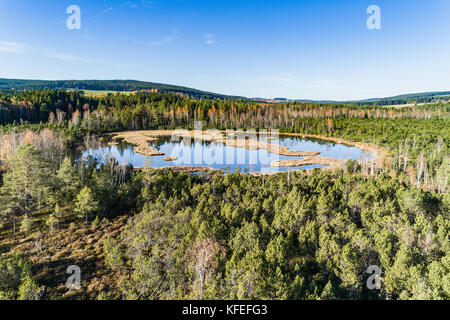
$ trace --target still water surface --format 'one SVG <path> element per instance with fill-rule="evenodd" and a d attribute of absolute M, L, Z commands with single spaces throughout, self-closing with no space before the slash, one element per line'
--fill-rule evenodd
<path fill-rule="evenodd" d="M 115 146 L 106 145 L 96 148 L 90 148 L 81 153 L 85 157 L 91 156 L 100 162 L 104 162 L 107 158 L 114 158 L 121 164 L 130 164 L 136 167 L 150 166 L 156 168 L 175 166 L 186 166 L 209 167 L 233 172 L 239 167 L 242 172 L 273 172 L 302 169 L 321 168 L 325 166 L 320 164 L 289 168 L 283 167 L 279 168 L 271 167 L 270 162 L 277 160 L 296 160 L 302 157 L 280 155 L 271 153 L 264 149 L 254 150 L 227 146 L 219 142 L 193 141 L 186 143 L 182 141 L 172 141 L 166 137 L 162 137 L 157 141 L 150 143 L 157 151 L 163 152 L 164 156 L 144 156 L 134 151 L 133 145 L 122 142 Z M 269 142 L 287 147 L 291 150 L 300 151 L 320 151 L 319 156 L 347 160 L 361 160 L 365 157 L 371 159 L 371 155 L 364 152 L 356 147 L 344 145 L 322 140 L 280 135 L 278 139 Z M 174 161 L 164 161 L 164 157 L 174 155 L 179 158 Z M 266 140 L 264 137 L 259 137 L 260 141 Z"/>

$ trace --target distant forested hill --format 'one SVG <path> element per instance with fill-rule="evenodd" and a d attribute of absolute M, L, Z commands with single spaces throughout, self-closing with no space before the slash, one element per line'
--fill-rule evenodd
<path fill-rule="evenodd" d="M 366 99 L 362 100 L 346 101 L 319 100 L 308 100 L 300 99 L 295 101 L 301 102 L 322 103 L 328 103 L 333 104 L 340 103 L 357 105 L 368 106 L 388 106 L 408 104 L 423 103 L 430 103 L 450 100 L 450 91 L 442 91 L 438 92 L 434 92 L 416 93 L 400 95 L 391 97 L 377 98 Z"/>
<path fill-rule="evenodd" d="M 356 102 L 360 105 L 393 105 L 415 103 L 426 103 L 435 102 L 439 100 L 450 100 L 450 91 L 443 92 L 431 92 L 421 93 L 407 94 L 384 98 L 379 98 L 363 100 Z"/>
<path fill-rule="evenodd" d="M 243 98 L 241 97 L 230 96 L 213 93 L 185 87 L 172 85 L 148 82 L 132 80 L 35 80 L 13 79 L 0 79 L 0 90 L 26 90 L 49 89 L 64 89 L 87 90 L 131 91 L 135 91 L 157 89 L 160 93 L 172 92 L 176 92 L 188 95 L 195 98 L 212 99 L 228 99 Z"/>
<path fill-rule="evenodd" d="M 4 79 L 0 78 L 0 90 L 24 90 L 57 89 L 89 90 L 110 91 L 143 91 L 155 89 L 161 93 L 180 93 L 196 99 L 221 99 L 225 100 L 236 99 L 248 99 L 244 97 L 224 95 L 181 86 L 141 81 L 133 80 L 35 80 L 13 79 Z M 385 106 L 409 104 L 438 102 L 443 100 L 450 101 L 450 91 L 442 91 L 438 92 L 414 93 L 382 98 L 375 98 L 362 100 L 348 101 L 312 100 L 299 99 L 294 101 L 301 102 L 338 104 L 346 104 L 368 106 Z M 253 98 L 249 100 L 277 102 L 279 103 L 293 101 L 283 98 L 268 99 L 262 98 Z"/>

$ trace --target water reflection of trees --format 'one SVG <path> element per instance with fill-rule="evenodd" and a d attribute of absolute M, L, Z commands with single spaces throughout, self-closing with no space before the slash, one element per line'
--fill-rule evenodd
<path fill-rule="evenodd" d="M 290 147 L 296 147 L 303 143 L 310 142 L 316 143 L 321 146 L 325 146 L 328 148 L 336 146 L 337 144 L 330 141 L 314 138 L 310 138 L 306 139 L 301 137 L 293 136 L 284 136 L 280 134 L 278 139 L 270 140 L 269 143 L 274 143 L 283 142 L 285 146 Z M 167 143 L 167 144 L 184 142 L 186 144 L 193 145 L 195 141 L 194 139 L 186 139 L 181 136 L 177 137 L 161 136 L 157 140 L 150 142 L 150 145 L 156 148 L 158 148 Z M 258 134 L 254 136 L 259 140 L 267 140 L 265 135 Z M 214 141 L 201 140 L 202 145 L 209 146 Z"/>
<path fill-rule="evenodd" d="M 294 143 L 300 143 L 311 142 L 316 143 L 322 146 L 336 146 L 337 144 L 331 141 L 315 138 L 307 138 L 307 139 L 297 136 L 284 136 L 280 134 L 279 140 L 284 142 L 285 144 L 286 142 L 286 146 L 294 146 Z"/>
<path fill-rule="evenodd" d="M 157 149 L 158 149 L 163 145 L 166 143 L 167 143 L 171 142 L 172 138 L 169 136 L 159 136 L 161 137 L 157 137 L 157 140 L 149 142 L 149 145 Z"/>
<path fill-rule="evenodd" d="M 133 151 L 133 145 L 130 144 L 122 141 L 119 141 L 115 146 L 121 158 L 122 158 L 125 156 L 125 152 L 128 151 Z"/>
<path fill-rule="evenodd" d="M 135 154 L 133 145 L 122 140 L 112 140 L 110 136 L 97 137 L 92 135 L 87 135 L 79 145 L 76 151 L 75 159 L 79 159 L 84 155 L 92 158 L 99 163 L 103 163 L 108 162 L 108 158 L 118 158 L 122 165 L 132 162 Z M 280 135 L 277 139 L 267 141 L 270 143 L 284 145 L 292 150 L 308 147 L 322 152 L 327 156 L 339 159 L 347 159 L 349 158 L 358 160 L 361 156 L 361 150 L 344 144 L 338 144 L 328 141 L 319 139 Z M 223 142 L 211 141 L 198 141 L 180 136 L 174 138 L 170 136 L 162 136 L 157 139 L 148 143 L 157 150 L 163 150 L 167 152 L 166 148 L 174 147 L 179 147 L 181 143 L 192 150 L 198 151 L 197 147 L 201 147 L 203 150 L 207 148 L 238 148 L 227 146 Z M 260 171 L 259 166 L 249 163 L 250 155 L 250 150 L 245 149 L 245 164 L 249 165 L 248 172 Z M 267 136 L 262 135 L 258 135 L 259 139 L 263 140 Z M 226 150 L 223 150 L 223 156 L 226 157 Z M 221 168 L 226 170 L 226 165 Z M 234 154 L 235 162 L 237 154 Z M 110 144 L 114 141 L 114 145 Z M 225 161 L 221 163 L 225 164 Z"/>
<path fill-rule="evenodd" d="M 165 136 L 161 136 L 156 140 L 149 143 L 151 146 L 158 150 L 161 146 L 166 144 L 170 146 L 174 146 L 179 143 L 183 142 L 186 145 L 191 146 L 195 144 L 196 140 L 194 139 L 187 139 L 181 136 L 173 137 Z M 214 142 L 202 140 L 201 142 L 202 146 L 209 146 Z"/>

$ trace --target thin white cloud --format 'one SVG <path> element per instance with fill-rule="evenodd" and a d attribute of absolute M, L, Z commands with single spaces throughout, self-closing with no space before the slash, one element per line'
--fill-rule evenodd
<path fill-rule="evenodd" d="M 126 2 L 120 5 L 118 8 L 121 8 L 126 6 L 130 8 L 134 9 L 138 6 L 136 4 L 130 1 L 129 1 L 127 2 Z"/>
<path fill-rule="evenodd" d="M 157 1 L 153 1 L 141 0 L 141 5 L 144 7 L 149 8 L 154 4 L 158 3 Z"/>
<path fill-rule="evenodd" d="M 163 46 L 171 43 L 175 38 L 175 36 L 174 35 L 166 37 L 160 41 L 152 42 L 151 45 L 156 46 Z"/>
<path fill-rule="evenodd" d="M 326 80 L 319 80 L 315 81 L 311 81 L 310 83 L 304 84 L 302 88 L 309 89 L 324 89 L 333 88 L 335 87 L 331 85 L 330 81 Z"/>
<path fill-rule="evenodd" d="M 280 74 L 272 76 L 267 77 L 263 77 L 255 79 L 255 81 L 259 82 L 282 83 L 290 83 L 294 82 L 295 78 L 293 74 L 287 72 L 287 73 Z"/>
<path fill-rule="evenodd" d="M 286 77 L 269 77 L 265 78 L 260 78 L 256 79 L 256 81 L 261 82 L 279 82 L 290 83 L 294 80 L 293 79 Z"/>
<path fill-rule="evenodd" d="M 29 44 L 15 42 L 1 41 L 0 42 L 0 52 L 8 53 L 13 54 L 21 54 L 32 48 L 28 45 Z"/>
<path fill-rule="evenodd" d="M 121 39 L 132 42 L 137 44 L 144 45 L 149 45 L 148 43 L 140 41 L 124 36 L 120 36 Z"/>
<path fill-rule="evenodd" d="M 105 14 L 113 10 L 115 8 L 112 6 L 108 8 L 107 8 L 104 10 L 91 17 L 88 19 L 86 20 L 88 21 L 92 19 L 96 18 Z M 138 7 L 133 2 L 129 1 L 127 1 L 118 6 L 117 9 L 119 9 L 123 7 L 127 6 L 134 9 L 134 8 Z"/>
<path fill-rule="evenodd" d="M 209 33 L 204 36 L 204 43 L 208 45 L 213 45 L 219 43 L 219 41 L 214 40 L 214 35 Z"/>
<path fill-rule="evenodd" d="M 148 45 L 147 43 L 136 40 L 125 36 L 120 36 L 121 39 L 129 41 L 137 44 L 144 45 Z"/>
<path fill-rule="evenodd" d="M 127 1 L 129 2 L 126 2 L 120 5 L 119 8 L 124 7 L 122 6 L 127 6 L 133 3 L 131 1 Z"/>
<path fill-rule="evenodd" d="M 150 42 L 145 42 L 141 41 L 131 38 L 124 36 L 119 37 L 124 40 L 132 42 L 138 44 L 148 46 L 164 46 L 170 44 L 175 38 L 178 31 L 178 29 L 174 29 L 171 35 L 164 38 L 158 41 Z"/>
<path fill-rule="evenodd" d="M 107 13 L 112 10 L 113 10 L 113 7 L 110 7 L 100 12 L 94 16 L 89 19 L 92 19 L 98 17 Z"/>
<path fill-rule="evenodd" d="M 297 78 L 294 74 L 288 72 L 280 74 L 266 77 L 257 78 L 250 81 L 257 82 L 262 82 L 269 83 L 275 85 L 280 85 L 297 89 L 329 89 L 337 87 L 328 80 L 317 80 L 301 79 Z"/>
<path fill-rule="evenodd" d="M 42 48 L 41 52 L 44 56 L 65 62 L 69 63 L 88 64 L 104 64 L 113 66 L 117 68 L 141 67 L 140 65 L 136 65 L 125 62 L 116 62 L 107 60 L 90 58 L 77 56 L 58 51 L 54 49 Z"/>
<path fill-rule="evenodd" d="M 95 63 L 104 62 L 104 61 L 93 59 L 76 56 L 69 54 L 59 52 L 53 49 L 44 49 L 43 51 L 45 56 L 59 60 L 72 63 L 80 62 L 85 63 Z"/>
<path fill-rule="evenodd" d="M 83 64 L 87 63 L 94 64 L 105 64 L 113 66 L 119 68 L 143 68 L 139 65 L 131 64 L 128 62 L 117 62 L 100 59 L 96 59 L 78 56 L 71 54 L 66 53 L 56 50 L 58 49 L 31 45 L 30 44 L 11 41 L 4 41 L 0 40 L 0 53 L 4 52 L 12 54 L 20 54 L 37 55 L 41 57 L 45 57 L 64 62 L 69 63 L 74 63 Z"/>

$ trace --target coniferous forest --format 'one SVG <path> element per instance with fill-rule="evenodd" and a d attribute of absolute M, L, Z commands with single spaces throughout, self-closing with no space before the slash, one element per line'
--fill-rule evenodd
<path fill-rule="evenodd" d="M 76 90 L 6 90 L 0 93 L 0 278 L 0 299 L 283 299 L 390 299 L 431 299 L 446 300 L 450 298 L 450 103 L 446 101 L 396 107 L 354 104 L 306 102 L 265 102 L 248 99 L 206 99 L 180 93 L 142 92 L 127 94 L 88 95 Z M 194 121 L 201 121 L 205 129 L 279 129 L 281 133 L 298 133 L 374 144 L 386 151 L 385 159 L 374 164 L 351 160 L 332 170 L 314 169 L 255 175 L 237 170 L 233 172 L 213 171 L 194 174 L 171 169 L 137 168 L 109 157 L 104 163 L 92 157 L 79 157 L 82 150 L 97 143 L 108 133 L 129 130 L 194 129 Z M 76 266 L 82 272 L 81 285 L 75 289 L 66 286 L 68 266 Z M 369 286 L 369 266 L 376 266 L 381 270 L 380 285 L 375 290 Z"/>
<path fill-rule="evenodd" d="M 450 299 L 450 53 L 450 0 L 365 1 L 307 0 L 250 1 L 246 0 L 185 1 L 175 0 L 42 1 L 0 0 L 0 307 L 4 316 L 9 305 L 14 318 L 30 311 L 40 316 L 109 318 L 107 314 L 172 319 L 285 319 L 306 317 L 309 313 L 320 319 L 394 315 L 388 308 L 403 307 L 400 314 L 446 307 Z"/>

